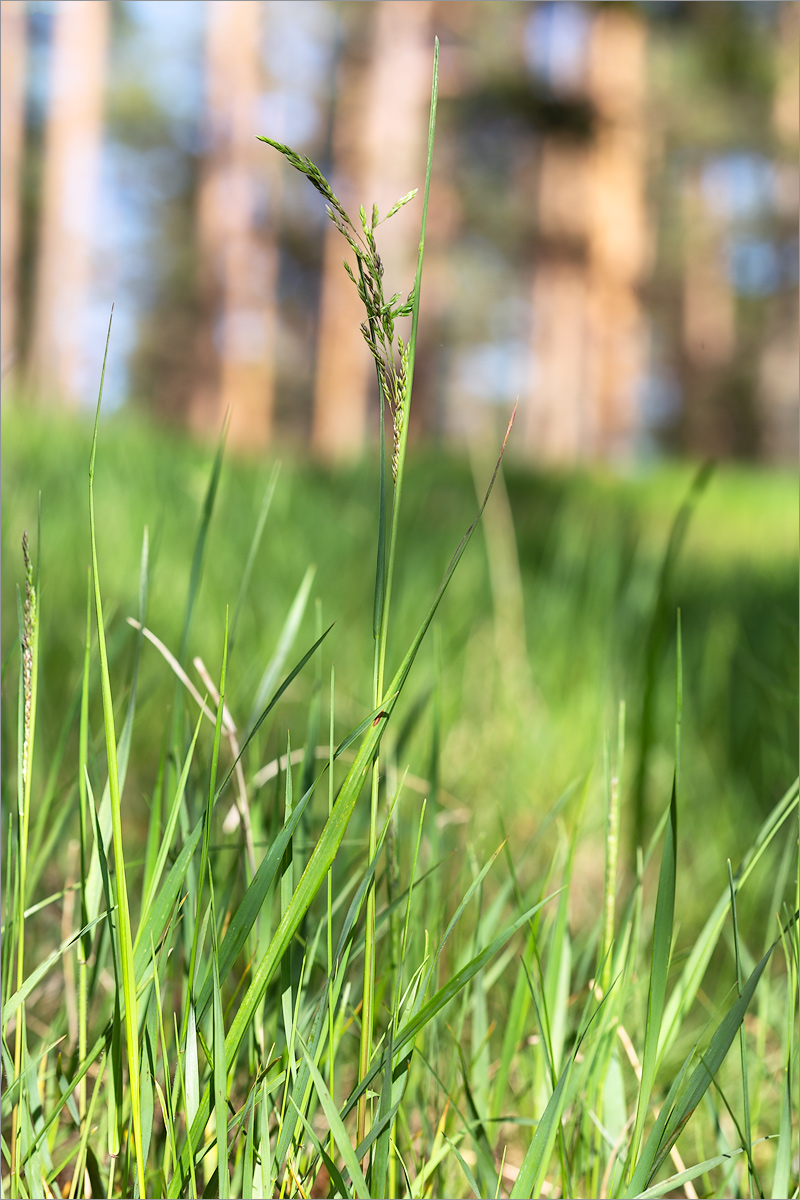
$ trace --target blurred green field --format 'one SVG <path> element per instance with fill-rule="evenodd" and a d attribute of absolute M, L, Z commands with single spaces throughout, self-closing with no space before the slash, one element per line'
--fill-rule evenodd
<path fill-rule="evenodd" d="M 438 819 L 494 846 L 504 831 L 527 841 L 563 789 L 592 769 L 585 861 L 573 905 L 591 911 L 599 867 L 591 835 L 603 828 L 603 738 L 616 745 L 618 704 L 626 703 L 626 754 L 622 785 L 624 830 L 637 766 L 648 637 L 669 530 L 695 472 L 690 465 L 641 466 L 626 472 L 537 473 L 512 456 L 478 535 L 461 564 L 438 616 L 442 673 L 436 674 L 436 638 L 430 638 L 412 675 L 407 730 L 398 753 L 425 792 L 431 759 L 432 722 L 414 719 L 435 704 L 441 713 Z M 724 886 L 727 857 L 735 863 L 758 823 L 797 773 L 798 482 L 792 474 L 723 466 L 715 471 L 695 510 L 665 597 L 669 628 L 657 661 L 653 746 L 647 760 L 645 837 L 668 801 L 674 751 L 675 610 L 681 607 L 684 656 L 682 832 L 688 869 Z M 229 708 L 242 723 L 309 562 L 317 565 L 310 600 L 292 653 L 298 659 L 315 638 L 317 597 L 323 623 L 337 622 L 323 650 L 336 667 L 338 716 L 354 723 L 369 710 L 376 489 L 375 463 L 331 471 L 287 458 L 282 464 L 229 667 Z M 15 585 L 22 579 L 21 533 L 36 528 L 37 495 L 42 494 L 42 671 L 39 769 L 43 776 L 79 681 L 85 621 L 88 524 L 89 422 L 5 405 L 2 429 L 3 661 L 16 639 Z M 214 449 L 183 441 L 124 412 L 103 419 L 96 475 L 100 568 L 118 684 L 127 686 L 134 638 L 124 619 L 136 613 L 142 532 L 149 527 L 151 563 L 149 627 L 177 652 L 194 542 Z M 476 480 L 484 487 L 492 467 L 440 452 L 411 447 L 392 639 L 402 654 L 476 508 Z M 226 605 L 234 606 L 271 464 L 227 459 L 224 463 L 189 649 L 218 673 Z M 156 769 L 162 730 L 161 704 L 148 702 L 170 679 L 161 658 L 149 646 L 144 653 L 128 810 L 132 821 Z M 264 756 L 273 756 L 306 706 L 314 677 L 307 671 L 291 687 L 263 744 Z M 16 720 L 16 662 L 4 682 L 4 748 L 7 762 Z"/>

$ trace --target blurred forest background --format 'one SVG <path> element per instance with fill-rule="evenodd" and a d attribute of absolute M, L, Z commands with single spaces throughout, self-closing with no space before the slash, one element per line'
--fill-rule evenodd
<path fill-rule="evenodd" d="M 325 461 L 354 456 L 377 429 L 374 372 L 360 334 L 357 298 L 341 267 L 341 246 L 320 198 L 257 134 L 282 140 L 318 163 L 350 210 L 377 202 L 381 212 L 422 181 L 434 34 L 441 38 L 441 88 L 413 415 L 416 434 L 457 442 L 504 423 L 517 395 L 522 406 L 513 452 L 532 461 L 564 464 L 666 453 L 794 463 L 798 455 L 798 3 L 678 3 L 334 2 L 330 0 L 164 0 L 2 0 L 2 373 L 6 396 L 75 408 L 94 404 L 108 312 L 116 304 L 107 393 L 111 406 L 133 405 L 204 437 L 216 437 L 228 408 L 234 448 L 307 447 Z M 411 287 L 420 218 L 417 201 L 381 228 L 389 294 Z"/>

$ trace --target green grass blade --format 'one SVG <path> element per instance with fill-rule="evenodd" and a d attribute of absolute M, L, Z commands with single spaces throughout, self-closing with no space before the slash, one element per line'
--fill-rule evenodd
<path fill-rule="evenodd" d="M 674 779 L 664 845 L 655 912 L 645 1039 L 636 1118 L 631 1144 L 630 1160 L 633 1164 L 638 1157 L 646 1116 L 649 1111 L 658 1058 L 658 1043 L 664 1010 L 672 940 L 676 878 L 677 842 L 677 811 L 675 783 Z"/>
<path fill-rule="evenodd" d="M 428 133 L 425 184 L 423 193 L 421 227 L 415 280 L 412 296 L 412 321 L 409 342 L 409 364 L 406 383 L 406 397 L 410 398 L 412 389 L 418 329 L 421 286 L 432 168 L 438 97 L 439 41 L 437 36 L 434 41 L 434 58 Z M 404 423 L 406 428 L 408 423 L 406 419 Z"/>
<path fill-rule="evenodd" d="M 730 902 L 730 894 L 727 887 L 722 893 L 691 950 L 665 1010 L 659 1044 L 659 1063 L 672 1046 L 695 999 L 723 928 Z M 734 875 L 735 886 L 740 890 L 759 862 L 777 834 L 798 806 L 798 780 L 795 780 L 765 820 L 754 841 Z"/>
<path fill-rule="evenodd" d="M 742 1152 L 740 1148 L 727 1153 L 722 1153 L 666 1178 L 655 1185 L 639 1193 L 637 1200 L 654 1200 L 668 1193 L 674 1194 L 681 1188 L 701 1175 L 706 1173 L 721 1165 L 726 1164 Z"/>
<path fill-rule="evenodd" d="M 203 823 L 200 819 L 188 837 L 149 909 L 145 920 L 141 922 L 134 954 L 134 963 L 138 987 L 149 963 L 149 948 L 151 941 L 157 944 L 166 926 L 189 868 L 190 863 L 202 834 Z"/>
<path fill-rule="evenodd" d="M 279 637 L 274 653 L 263 674 L 256 693 L 248 723 L 249 728 L 254 731 L 257 726 L 259 713 L 267 700 L 272 694 L 296 637 L 305 612 L 316 569 L 313 565 L 308 567 L 288 613 Z"/>
<path fill-rule="evenodd" d="M 657 1121 L 643 1149 L 629 1182 L 625 1197 L 634 1197 L 649 1186 L 671 1148 L 717 1074 L 736 1036 L 756 988 L 778 941 L 775 941 L 757 965 L 742 988 L 741 993 L 718 1023 L 700 1063 L 692 1072 L 684 1087 L 683 1082 L 689 1065 L 689 1058 L 670 1091 Z"/>
<path fill-rule="evenodd" d="M 213 1010 L 213 1059 L 214 1103 L 218 1156 L 218 1172 L 219 1200 L 229 1200 L 230 1192 L 230 1181 L 228 1165 L 227 1122 L 227 1069 L 225 1051 L 225 1043 L 219 975 L 217 964 L 217 948 L 215 938 L 212 950 Z M 216 924 L 212 919 L 212 931 Z"/>
<path fill-rule="evenodd" d="M 218 970 L 221 983 L 225 981 L 246 942 L 247 938 L 259 915 L 275 879 L 284 853 L 304 814 L 318 781 L 316 780 L 297 804 L 264 858 L 231 920 L 219 948 Z M 200 991 L 196 1007 L 201 1019 L 211 999 L 211 980 L 209 977 Z"/>
<path fill-rule="evenodd" d="M 226 414 L 217 447 L 205 496 L 193 553 L 184 620 L 178 656 L 181 665 L 185 664 L 192 616 L 202 576 L 208 533 L 218 489 L 229 422 L 229 414 Z"/>
<path fill-rule="evenodd" d="M 466 985 L 520 928 L 524 926 L 553 896 L 548 896 L 522 914 L 494 938 L 492 942 L 476 955 L 448 980 L 398 1031 L 394 1038 L 395 1055 L 399 1055 L 408 1048 L 433 1017 L 461 992 Z M 348 1099 L 345 1114 L 349 1111 L 383 1068 L 383 1055 L 380 1055 L 365 1078 Z"/>
<path fill-rule="evenodd" d="M 691 518 L 714 469 L 714 463 L 706 462 L 700 466 L 693 479 L 686 497 L 673 522 L 660 570 L 654 607 L 645 647 L 645 678 L 638 759 L 633 787 L 633 801 L 632 852 L 635 858 L 637 847 L 644 844 L 645 825 L 647 817 L 647 796 L 646 792 L 648 765 L 654 734 L 656 686 L 670 618 L 670 592 L 675 569 Z"/>
<path fill-rule="evenodd" d="M 327 1087 L 317 1067 L 302 1041 L 300 1045 L 314 1085 L 330 1128 L 351 1178 L 356 1196 L 361 1200 L 370 1200 L 370 1192 L 360 1166 L 356 1153 L 337 1109 L 331 1097 Z"/>
<path fill-rule="evenodd" d="M 101 684 L 108 765 L 117 891 L 119 932 L 123 990 L 125 1002 L 126 1037 L 137 1175 L 140 1196 L 145 1197 L 144 1163 L 143 1159 L 138 1068 L 139 1056 L 136 985 L 133 961 L 133 947 L 127 895 L 126 872 L 122 835 L 120 794 L 113 704 L 106 649 L 97 555 L 93 483 L 103 386 L 111 327 L 109 322 L 93 436 L 89 470 L 90 532 L 95 604 L 101 672 Z"/>
<path fill-rule="evenodd" d="M 271 505 L 280 471 L 280 464 L 276 464 L 273 468 L 263 496 L 258 518 L 249 549 L 231 622 L 230 648 L 231 654 L 235 643 L 239 619 L 249 586 L 252 571 L 261 541 L 266 521 Z"/>
<path fill-rule="evenodd" d="M 179 817 L 181 804 L 185 791 L 203 716 L 201 711 L 180 775 L 163 833 L 160 837 L 159 849 L 143 899 L 140 920 L 140 925 L 134 945 L 134 949 L 138 948 L 157 891 L 159 887 Z"/>
<path fill-rule="evenodd" d="M 517 1177 L 510 1193 L 511 1200 L 521 1200 L 525 1197 L 533 1197 L 539 1195 L 558 1131 L 567 1097 L 567 1085 L 569 1081 L 574 1059 L 572 1055 L 564 1068 L 538 1122 L 532 1139 L 527 1149 Z"/>
<path fill-rule="evenodd" d="M 216 798 L 215 791 L 225 701 L 229 627 L 228 620 L 228 612 L 226 608 L 222 662 L 217 710 L 206 806 L 201 853 L 201 863 L 197 888 L 194 926 L 186 989 L 187 1001 L 191 1001 L 194 996 L 194 984 L 204 886 L 208 865 L 211 825 L 214 803 Z M 189 1008 L 187 1004 L 182 1032 L 182 1038 L 186 1037 Z"/>
<path fill-rule="evenodd" d="M 107 916 L 104 912 L 90 922 L 86 926 L 71 934 L 45 959 L 37 966 L 25 980 L 22 986 L 13 993 L 4 1003 L 2 1009 L 2 1021 L 3 1027 L 53 967 L 72 946 L 86 935 Z"/>

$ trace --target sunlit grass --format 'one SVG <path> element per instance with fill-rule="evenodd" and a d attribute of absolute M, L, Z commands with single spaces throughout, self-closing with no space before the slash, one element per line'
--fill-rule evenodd
<path fill-rule="evenodd" d="M 766 473 L 667 466 L 631 474 L 540 475 L 511 459 L 477 525 L 496 463 L 404 450 L 414 353 L 388 406 L 397 439 L 376 463 L 328 473 L 304 463 L 239 463 L 151 428 L 122 413 L 89 426 L 8 406 L 3 411 L 3 798 L 5 857 L 2 968 L 2 1191 L 7 1196 L 654 1196 L 677 1190 L 711 1196 L 796 1195 L 796 783 L 796 479 Z M 43 514 L 27 584 L 35 587 L 35 623 L 26 605 L 20 531 L 34 528 L 40 488 Z M 32 713 L 38 733 L 30 760 L 21 752 Z"/>

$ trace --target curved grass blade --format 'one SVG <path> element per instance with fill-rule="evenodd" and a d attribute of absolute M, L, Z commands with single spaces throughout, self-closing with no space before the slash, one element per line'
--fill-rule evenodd
<path fill-rule="evenodd" d="M 2 1012 L 2 1021 L 3 1027 L 39 983 L 59 960 L 68 949 L 85 936 L 88 932 L 105 919 L 107 914 L 104 912 L 95 918 L 82 928 L 71 934 L 41 963 L 36 967 L 26 979 L 21 987 L 14 992 L 3 1005 Z"/>

